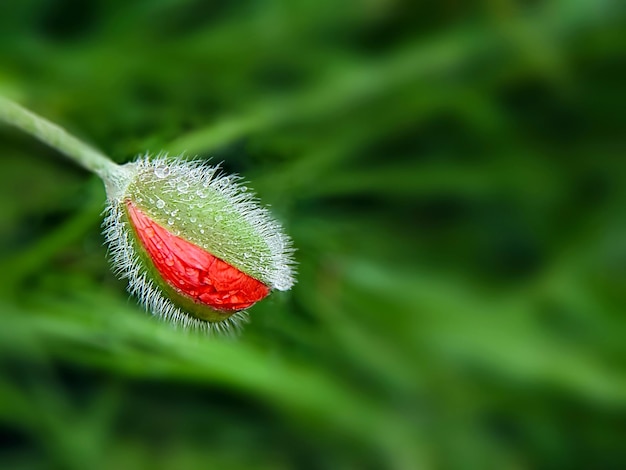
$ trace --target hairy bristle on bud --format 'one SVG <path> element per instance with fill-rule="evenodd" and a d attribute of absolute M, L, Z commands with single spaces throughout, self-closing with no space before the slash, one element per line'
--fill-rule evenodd
<path fill-rule="evenodd" d="M 271 215 L 239 181 L 239 177 L 221 174 L 219 168 L 199 161 L 146 156 L 124 166 L 123 171 L 107 184 L 108 203 L 105 232 L 114 268 L 121 277 L 129 279 L 129 291 L 138 296 L 143 304 L 156 315 L 187 327 L 210 331 L 223 331 L 236 326 L 247 317 L 242 310 L 268 295 L 271 289 L 288 290 L 294 283 L 294 263 L 291 242 Z"/>

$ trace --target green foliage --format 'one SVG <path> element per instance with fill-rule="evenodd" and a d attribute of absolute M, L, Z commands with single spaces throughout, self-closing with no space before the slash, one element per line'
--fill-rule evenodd
<path fill-rule="evenodd" d="M 120 162 L 147 151 L 198 154 L 242 174 L 286 226 L 298 249 L 299 282 L 291 292 L 276 294 L 251 309 L 252 320 L 239 339 L 197 337 L 158 322 L 138 308 L 109 270 L 99 228 L 105 193 L 99 182 L 34 140 L 3 126 L 0 136 L 0 468 L 312 468 L 622 468 L 626 463 L 626 320 L 626 142 L 624 138 L 626 13 L 618 1 L 601 0 L 422 4 L 400 0 L 199 2 L 191 1 L 96 2 L 27 0 L 0 3 L 0 91 L 91 143 Z"/>

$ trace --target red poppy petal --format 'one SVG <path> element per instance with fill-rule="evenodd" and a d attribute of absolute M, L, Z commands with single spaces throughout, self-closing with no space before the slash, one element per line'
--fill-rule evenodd
<path fill-rule="evenodd" d="M 203 249 L 171 233 L 166 229 L 152 220 L 128 199 L 126 203 L 131 221 L 140 242 L 150 257 L 156 269 L 165 281 L 180 293 L 198 302 L 220 311 L 235 311 L 247 308 L 268 295 L 270 289 L 265 285 Z"/>

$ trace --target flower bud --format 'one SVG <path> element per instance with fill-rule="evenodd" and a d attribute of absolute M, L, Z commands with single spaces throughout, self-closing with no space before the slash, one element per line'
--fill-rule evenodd
<path fill-rule="evenodd" d="M 244 310 L 268 295 L 272 289 L 289 290 L 295 281 L 292 243 L 280 226 L 239 181 L 240 177 L 223 175 L 218 168 L 199 161 L 146 156 L 121 167 L 121 171 L 106 182 L 108 199 L 107 216 L 104 223 L 106 240 L 109 246 L 112 263 L 118 275 L 128 279 L 130 291 L 154 314 L 185 326 L 208 330 L 225 330 L 247 319 Z"/>

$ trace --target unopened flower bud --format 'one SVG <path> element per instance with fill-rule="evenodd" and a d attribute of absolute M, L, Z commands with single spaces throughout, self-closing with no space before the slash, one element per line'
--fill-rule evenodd
<path fill-rule="evenodd" d="M 248 190 L 239 183 L 239 177 L 223 175 L 219 168 L 202 162 L 146 156 L 121 167 L 121 171 L 107 182 L 108 212 L 105 222 L 105 234 L 114 268 L 121 277 L 128 279 L 130 292 L 138 296 L 142 303 L 156 315 L 187 326 L 210 330 L 224 330 L 246 318 L 244 310 L 268 295 L 272 289 L 288 291 L 294 283 L 293 245 L 279 225 Z"/>

